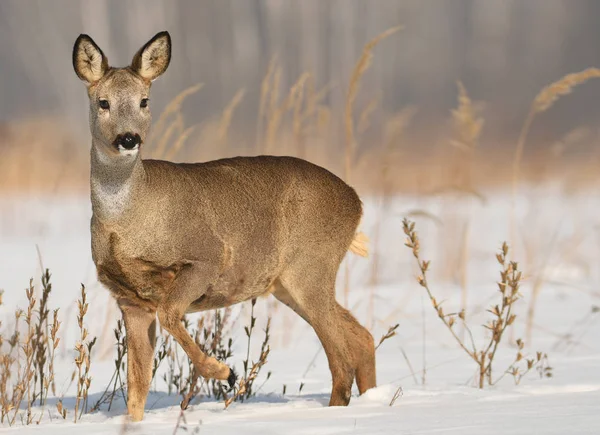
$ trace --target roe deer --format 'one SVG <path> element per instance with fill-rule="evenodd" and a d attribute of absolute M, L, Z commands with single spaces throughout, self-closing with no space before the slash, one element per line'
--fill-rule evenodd
<path fill-rule="evenodd" d="M 203 353 L 180 322 L 185 313 L 221 308 L 270 293 L 297 313 L 314 328 L 326 352 L 333 382 L 329 406 L 349 404 L 354 377 L 361 394 L 376 385 L 374 342 L 371 334 L 335 301 L 335 280 L 340 263 L 348 250 L 366 256 L 365 240 L 356 232 L 362 213 L 362 204 L 354 189 L 325 169 L 298 158 L 267 156 L 233 158 L 194 164 L 177 164 L 166 161 L 141 159 L 141 150 L 150 126 L 149 94 L 151 82 L 167 70 L 171 54 L 171 40 L 168 32 L 160 32 L 139 50 L 127 68 L 112 68 L 101 50 L 89 36 L 81 34 L 76 40 L 73 51 L 73 65 L 78 77 L 86 83 L 89 99 L 89 119 L 92 138 L 91 155 L 91 198 L 93 214 L 91 221 L 92 255 L 100 282 L 108 288 L 118 303 L 125 322 L 128 348 L 127 380 L 128 388 L 128 413 L 134 421 L 141 421 L 151 380 L 157 316 L 162 327 L 175 338 L 193 362 L 196 372 L 203 377 L 227 381 L 232 387 L 237 379 L 232 369 Z"/>

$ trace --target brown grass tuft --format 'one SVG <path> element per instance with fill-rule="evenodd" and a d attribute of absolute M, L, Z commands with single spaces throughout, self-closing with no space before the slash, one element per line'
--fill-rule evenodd
<path fill-rule="evenodd" d="M 502 246 L 500 252 L 496 254 L 496 258 L 501 267 L 500 280 L 497 284 L 500 295 L 500 302 L 487 310 L 492 316 L 491 320 L 483 326 L 492 335 L 480 348 L 476 345 L 472 332 L 465 319 L 464 310 L 457 313 L 445 313 L 441 303 L 434 297 L 430 289 L 427 278 L 430 262 L 420 258 L 420 242 L 416 232 L 414 223 L 404 218 L 403 228 L 407 238 L 405 245 L 411 250 L 420 270 L 420 274 L 417 278 L 419 285 L 424 288 L 438 317 L 450 332 L 454 339 L 465 352 L 476 364 L 478 368 L 476 379 L 477 386 L 482 389 L 486 384 L 491 386 L 495 384 L 511 371 L 515 372 L 515 364 L 524 359 L 519 350 L 516 359 L 503 373 L 498 379 L 493 378 L 494 363 L 498 348 L 508 327 L 514 323 L 516 316 L 513 312 L 513 304 L 520 299 L 520 285 L 522 278 L 522 273 L 518 268 L 518 263 L 508 260 L 509 247 L 505 242 Z M 546 362 L 547 358 L 542 358 L 542 352 L 537 352 L 537 358 L 527 360 L 527 371 Z M 465 340 L 459 337 L 455 331 L 454 327 L 458 322 L 462 323 L 468 334 L 469 340 Z M 516 344 L 523 342 L 519 339 Z M 545 373 L 552 373 L 550 369 Z"/>
<path fill-rule="evenodd" d="M 74 412 L 74 424 L 88 410 L 88 396 L 92 378 L 90 374 L 91 360 L 91 351 L 96 342 L 96 337 L 88 339 L 89 334 L 84 322 L 89 306 L 85 287 L 82 283 L 81 288 L 81 298 L 78 302 L 78 309 L 77 322 L 80 334 L 79 341 L 75 344 L 75 349 L 77 353 L 75 360 L 77 375 L 77 387 L 76 400 Z"/>

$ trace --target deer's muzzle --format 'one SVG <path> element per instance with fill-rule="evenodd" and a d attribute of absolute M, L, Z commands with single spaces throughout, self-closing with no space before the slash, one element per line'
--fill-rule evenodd
<path fill-rule="evenodd" d="M 126 133 L 117 135 L 113 143 L 114 146 L 119 149 L 131 150 L 137 147 L 141 144 L 141 138 L 139 134 L 135 134 L 128 132 Z"/>

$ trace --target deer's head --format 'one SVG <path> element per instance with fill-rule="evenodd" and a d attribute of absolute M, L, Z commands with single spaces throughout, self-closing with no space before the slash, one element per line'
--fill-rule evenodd
<path fill-rule="evenodd" d="M 90 103 L 89 118 L 91 133 L 103 153 L 110 157 L 122 158 L 135 156 L 145 139 L 151 124 L 151 115 L 149 105 L 149 94 L 152 81 L 159 77 L 168 67 L 171 54 L 171 40 L 168 32 L 159 32 L 134 55 L 131 65 L 123 68 L 110 68 L 107 58 L 95 42 L 87 35 L 82 34 L 76 40 L 73 50 L 73 66 L 78 77 L 86 83 Z"/>

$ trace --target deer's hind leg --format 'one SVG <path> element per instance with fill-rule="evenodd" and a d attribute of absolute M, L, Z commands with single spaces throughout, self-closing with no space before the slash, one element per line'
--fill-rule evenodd
<path fill-rule="evenodd" d="M 335 279 L 339 262 L 315 259 L 311 259 L 310 263 L 284 272 L 277 281 L 273 295 L 279 300 L 290 307 L 312 326 L 322 344 L 327 356 L 332 377 L 332 391 L 329 406 L 346 406 L 350 401 L 352 385 L 355 377 L 361 394 L 376 385 L 375 372 L 375 356 L 373 339 L 370 333 L 356 321 L 350 312 L 339 305 L 335 299 Z"/>

